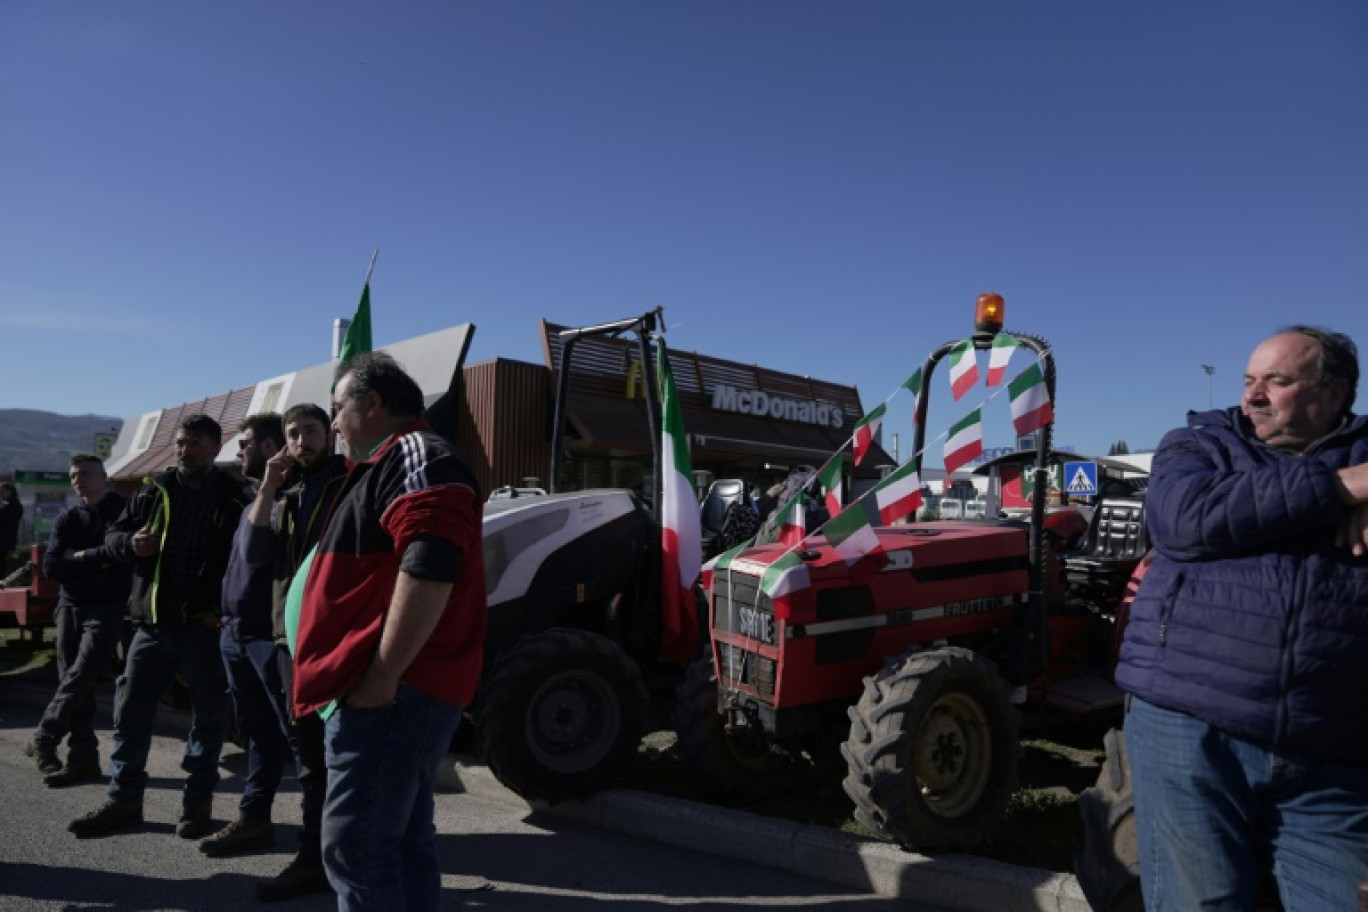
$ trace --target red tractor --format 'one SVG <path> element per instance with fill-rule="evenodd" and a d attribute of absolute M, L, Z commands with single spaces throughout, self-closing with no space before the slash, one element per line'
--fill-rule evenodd
<path fill-rule="evenodd" d="M 872 528 L 877 544 L 868 558 L 848 564 L 824 534 L 812 534 L 794 551 L 779 543 L 753 546 L 703 574 L 711 625 L 711 654 L 691 669 L 677 702 L 678 751 L 689 769 L 720 793 L 748 797 L 777 787 L 797 756 L 843 756 L 846 767 L 844 786 L 862 826 L 912 848 L 972 850 L 991 839 L 1017 781 L 1019 706 L 1049 705 L 1083 711 L 1119 705 L 1120 693 L 1109 678 L 1122 625 L 1128 584 L 1147 547 L 1139 498 L 1102 499 L 1092 511 L 1047 511 L 1051 424 L 1038 433 L 1032 504 L 1029 518 L 923 522 Z M 981 295 L 972 343 L 976 351 L 989 349 L 1002 326 L 1000 296 Z M 787 554 L 796 554 L 806 575 L 799 584 L 771 597 L 761 585 L 766 571 Z M 929 386 L 937 364 L 957 346 L 952 341 L 935 350 L 922 367 L 914 454 L 923 452 Z M 1011 333 L 1040 363 L 1050 398 L 1054 397 L 1054 364 L 1048 345 L 1035 336 Z"/>

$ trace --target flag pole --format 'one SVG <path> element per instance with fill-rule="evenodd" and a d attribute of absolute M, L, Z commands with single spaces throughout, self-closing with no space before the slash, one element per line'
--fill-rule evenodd
<path fill-rule="evenodd" d="M 369 285 L 378 257 L 378 245 L 374 249 L 372 258 L 369 264 L 364 284 Z"/>

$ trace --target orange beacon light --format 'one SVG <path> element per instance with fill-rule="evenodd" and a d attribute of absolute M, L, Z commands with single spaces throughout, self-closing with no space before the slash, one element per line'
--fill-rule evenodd
<path fill-rule="evenodd" d="M 1005 302 L 1001 295 L 994 293 L 985 293 L 979 295 L 976 302 L 974 323 L 976 332 L 995 334 L 1001 331 L 1004 324 L 1005 310 Z"/>

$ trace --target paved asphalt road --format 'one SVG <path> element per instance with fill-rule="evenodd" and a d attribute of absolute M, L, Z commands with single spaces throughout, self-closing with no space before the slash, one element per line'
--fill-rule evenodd
<path fill-rule="evenodd" d="M 767 867 L 710 856 L 597 828 L 491 796 L 486 773 L 481 787 L 438 795 L 438 825 L 447 909 L 499 912 L 561 912 L 686 909 L 698 912 L 773 907 L 830 912 L 933 912 L 933 908 Z M 291 779 L 277 802 L 278 850 L 230 859 L 208 859 L 173 832 L 179 804 L 181 740 L 159 735 L 154 744 L 143 828 L 100 839 L 77 840 L 65 830 L 68 822 L 104 801 L 103 783 L 58 790 L 45 789 L 22 747 L 37 721 L 38 709 L 0 679 L 0 848 L 0 910 L 7 912 L 97 910 L 236 910 L 256 907 L 253 882 L 276 873 L 289 859 L 298 825 L 298 796 Z M 223 779 L 214 818 L 226 822 L 235 810 L 245 764 L 244 753 L 229 745 L 222 762 Z M 314 895 L 270 908 L 321 910 L 334 908 L 331 897 Z M 109 743 L 106 717 L 101 735 L 106 759 Z"/>

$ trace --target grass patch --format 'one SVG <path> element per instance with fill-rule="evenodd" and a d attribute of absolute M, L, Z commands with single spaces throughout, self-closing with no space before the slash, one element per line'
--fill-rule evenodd
<path fill-rule="evenodd" d="M 1062 872 L 1072 872 L 1074 857 L 1083 847 L 1083 830 L 1075 795 L 1061 792 L 1054 788 L 1042 789 L 1024 788 L 1017 791 L 1010 797 L 1005 817 L 997 832 L 990 857 L 1020 865 Z"/>
<path fill-rule="evenodd" d="M 35 642 L 33 634 L 14 626 L 0 626 L 0 674 L 17 675 L 38 671 L 49 666 L 55 666 L 55 650 L 52 630 L 46 630 L 42 643 Z"/>

